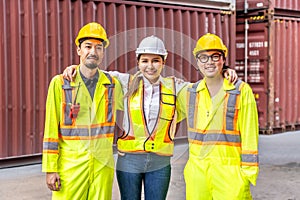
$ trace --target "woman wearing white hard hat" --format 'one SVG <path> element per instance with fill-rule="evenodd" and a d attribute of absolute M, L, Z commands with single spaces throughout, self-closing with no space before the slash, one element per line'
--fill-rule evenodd
<path fill-rule="evenodd" d="M 173 140 L 175 132 L 176 123 L 182 119 L 180 110 L 184 108 L 176 101 L 176 97 L 181 90 L 185 85 L 185 83 L 176 83 L 174 78 L 165 78 L 160 75 L 164 67 L 167 55 L 168 54 L 164 44 L 158 37 L 151 36 L 143 39 L 136 50 L 136 54 L 139 71 L 133 77 L 127 90 L 122 89 L 125 93 L 124 120 L 123 126 L 124 130 L 124 134 L 118 138 L 117 144 L 118 148 L 117 175 L 121 195 L 121 199 L 136 200 L 141 199 L 142 183 L 144 184 L 144 193 L 145 199 L 162 200 L 166 198 L 170 179 L 171 172 L 170 159 L 173 154 L 174 145 Z"/>

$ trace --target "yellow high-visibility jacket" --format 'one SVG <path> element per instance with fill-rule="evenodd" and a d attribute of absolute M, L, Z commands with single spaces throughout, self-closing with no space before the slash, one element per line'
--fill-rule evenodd
<path fill-rule="evenodd" d="M 259 171 L 258 164 L 258 117 L 255 99 L 251 89 L 248 84 L 238 80 L 235 86 L 224 79 L 223 88 L 211 99 L 205 79 L 197 83 L 193 84 L 188 88 L 187 103 L 187 112 L 189 147 L 189 159 L 185 168 L 185 177 L 187 185 L 187 199 L 246 199 L 251 196 L 249 187 L 246 184 L 250 181 L 254 186 Z M 228 194 L 231 192 L 237 194 Z M 196 191 L 200 194 L 196 195 Z"/>
<path fill-rule="evenodd" d="M 173 150 L 174 146 L 173 140 L 175 132 L 177 114 L 176 111 L 176 92 L 174 79 L 170 78 L 162 78 L 160 84 L 160 105 L 158 118 L 155 127 L 152 132 L 149 132 L 144 115 L 143 102 L 143 96 L 144 92 L 143 83 L 143 78 L 139 84 L 139 88 L 136 95 L 128 99 L 126 103 L 126 107 L 128 114 L 127 122 L 127 127 L 122 136 L 118 138 L 117 144 L 119 152 L 152 152 L 160 155 L 169 156 L 173 154 Z"/>
<path fill-rule="evenodd" d="M 72 120 L 70 124 L 66 123 L 68 117 L 65 112 L 66 108 L 70 106 L 70 104 L 66 102 L 65 92 L 63 88 L 64 82 L 62 75 L 58 75 L 53 78 L 49 86 L 46 107 L 46 114 L 43 147 L 43 172 L 58 172 L 59 168 L 58 161 L 63 151 L 73 152 L 86 152 L 106 165 L 112 157 L 112 148 L 114 132 L 116 109 L 122 109 L 123 105 L 122 99 L 123 95 L 119 82 L 114 78 L 109 79 L 103 72 L 99 70 L 99 78 L 96 86 L 93 101 L 80 75 L 77 75 L 75 81 L 70 83 L 72 94 L 72 101 L 74 101 L 78 89 L 78 93 L 76 103 L 80 103 L 80 110 L 77 118 Z M 77 68 L 77 74 L 79 74 L 79 68 Z"/>

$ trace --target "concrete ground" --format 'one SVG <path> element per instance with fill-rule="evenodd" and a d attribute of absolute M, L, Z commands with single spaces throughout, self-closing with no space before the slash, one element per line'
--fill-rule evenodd
<path fill-rule="evenodd" d="M 260 151 L 260 172 L 256 187 L 251 187 L 254 200 L 300 200 L 300 131 L 296 131 L 273 135 L 260 135 L 259 149 Z M 4 169 L 0 169 L 0 200 L 47 200 L 51 199 L 51 193 L 46 186 L 45 181 L 45 176 L 41 171 L 41 165 L 31 165 L 31 166 L 11 168 Z M 185 200 L 185 187 L 183 175 L 183 169 L 188 157 L 188 148 L 187 144 L 181 144 L 175 146 L 175 153 L 172 159 L 172 175 L 167 200 Z M 113 190 L 113 200 L 117 200 L 120 199 L 116 181 L 115 180 Z"/>

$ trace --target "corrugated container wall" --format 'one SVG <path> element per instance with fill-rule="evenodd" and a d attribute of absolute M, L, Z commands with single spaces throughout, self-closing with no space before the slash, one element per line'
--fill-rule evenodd
<path fill-rule="evenodd" d="M 240 77 L 247 78 L 254 91 L 258 105 L 260 129 L 262 133 L 270 134 L 271 133 L 291 130 L 300 129 L 300 108 L 299 104 L 300 94 L 300 71 L 298 67 L 300 60 L 300 42 L 299 38 L 300 30 L 300 13 L 297 14 L 287 9 L 293 9 L 300 8 L 300 2 L 290 1 L 276 1 L 277 8 L 271 7 L 249 12 L 239 12 L 237 19 L 237 26 L 236 63 L 235 67 Z M 247 54 L 247 59 L 245 59 L 245 46 Z M 290 13 L 287 15 L 283 14 Z"/>
<path fill-rule="evenodd" d="M 101 1 L 67 0 L 0 0 L 0 40 L 1 44 L 0 53 L 1 74 L 0 89 L 2 93 L 0 100 L 0 125 L 1 129 L 0 138 L 0 158 L 37 154 L 41 153 L 44 121 L 45 104 L 48 84 L 54 75 L 62 72 L 65 67 L 79 62 L 74 41 L 78 31 L 82 25 L 92 21 L 96 21 L 102 24 L 106 29 L 111 43 L 106 52 L 105 61 L 103 65 L 105 69 L 134 73 L 136 69 L 136 60 L 134 51 L 141 39 L 146 36 L 154 34 L 160 37 L 165 41 L 169 53 L 165 75 L 172 74 L 183 77 L 188 81 L 197 81 L 200 77 L 193 67 L 195 62 L 191 52 L 198 38 L 203 34 L 207 32 L 215 33 L 222 37 L 230 50 L 230 57 L 227 64 L 234 64 L 235 51 L 234 47 L 235 41 L 235 12 L 231 10 L 235 6 L 234 1 L 219 1 L 220 8 L 218 8 L 218 1 L 214 1 L 213 7 L 207 8 L 199 3 L 188 6 L 169 3 L 165 4 L 134 1 L 115 1 L 111 0 Z M 179 132 L 178 137 L 185 135 L 185 132 Z"/>

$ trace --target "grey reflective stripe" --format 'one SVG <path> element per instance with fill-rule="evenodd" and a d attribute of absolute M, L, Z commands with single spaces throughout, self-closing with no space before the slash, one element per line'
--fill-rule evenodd
<path fill-rule="evenodd" d="M 195 107 L 196 99 L 196 94 L 197 96 L 196 90 L 200 81 L 199 81 L 195 83 L 194 83 L 191 88 L 188 88 L 188 91 L 190 95 L 189 97 L 188 114 L 188 124 L 190 128 L 194 128 L 195 124 L 194 126 Z"/>
<path fill-rule="evenodd" d="M 235 89 L 227 91 L 227 92 L 229 95 L 227 103 L 226 116 L 226 130 L 232 131 L 233 129 L 234 131 L 234 116 L 236 109 L 236 103 L 237 95 L 241 94 L 239 88 L 242 83 L 242 81 L 240 80 L 238 80 L 235 85 Z M 188 124 L 190 128 L 194 128 L 195 126 L 194 122 L 195 112 L 195 106 L 196 98 L 197 92 L 196 94 L 196 89 L 199 83 L 199 82 L 193 84 L 192 88 L 188 88 L 188 92 L 190 93 L 189 99 L 188 110 Z"/>
<path fill-rule="evenodd" d="M 237 95 L 239 95 L 240 94 L 239 87 L 241 85 L 242 81 L 240 80 L 239 79 L 235 85 L 235 89 L 233 90 L 228 91 L 229 95 L 227 104 L 226 119 L 226 130 L 234 130 L 234 116 L 235 112 Z"/>
<path fill-rule="evenodd" d="M 219 133 L 214 133 L 204 134 L 193 132 L 189 132 L 188 135 L 189 139 L 195 140 L 203 142 L 226 142 L 235 143 L 239 143 L 241 142 L 240 135 L 227 134 Z"/>
<path fill-rule="evenodd" d="M 72 91 L 73 87 L 71 85 L 70 87 L 70 82 L 68 80 L 64 79 L 64 85 L 61 87 L 64 89 L 65 95 L 66 105 L 64 119 L 64 124 L 67 125 L 72 125 L 72 118 L 69 117 L 70 112 L 70 108 L 72 104 Z M 107 122 L 112 122 L 113 118 L 113 91 L 115 86 L 112 82 L 112 78 L 108 73 L 104 73 L 107 77 L 110 80 L 111 84 L 105 84 L 106 89 L 107 87 L 108 93 L 108 101 L 107 118 Z"/>
<path fill-rule="evenodd" d="M 69 116 L 70 112 L 70 108 L 72 103 L 72 87 L 70 86 L 70 82 L 68 80 L 64 79 L 64 85 L 62 87 L 64 91 L 65 95 L 66 104 L 64 118 L 64 124 L 67 125 L 72 125 L 72 120 Z"/>
<path fill-rule="evenodd" d="M 43 142 L 43 150 L 58 150 L 58 142 Z"/>
<path fill-rule="evenodd" d="M 107 122 L 112 122 L 113 120 L 113 91 L 115 86 L 112 81 L 112 77 L 107 73 L 104 73 L 110 81 L 111 83 L 112 84 L 105 85 L 108 90 L 108 100 L 107 117 Z"/>
<path fill-rule="evenodd" d="M 256 154 L 242 154 L 242 162 L 254 163 L 258 163 L 259 159 L 258 161 L 258 155 Z"/>
<path fill-rule="evenodd" d="M 105 126 L 101 127 L 91 128 L 90 130 L 87 128 L 78 128 L 74 129 L 62 128 L 60 130 L 61 135 L 64 136 L 76 136 L 83 137 L 92 136 L 92 137 L 101 135 L 105 134 L 114 133 L 114 126 Z"/>

